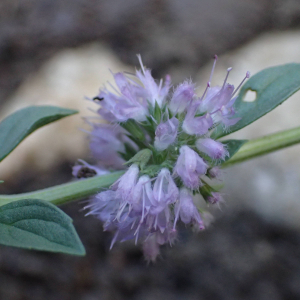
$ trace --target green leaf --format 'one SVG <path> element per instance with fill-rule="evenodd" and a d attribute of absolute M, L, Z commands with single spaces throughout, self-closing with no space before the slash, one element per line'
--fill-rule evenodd
<path fill-rule="evenodd" d="M 157 121 L 158 125 L 161 121 L 161 118 L 162 114 L 161 109 L 156 101 L 155 100 L 154 115 L 154 119 Z"/>
<path fill-rule="evenodd" d="M 0 244 L 11 246 L 45 251 L 58 252 L 76 255 L 85 255 L 85 250 L 72 224 L 72 219 L 54 205 L 44 201 L 35 199 L 27 199 L 25 200 L 20 200 L 0 207 Z"/>
<path fill-rule="evenodd" d="M 0 124 L 0 161 L 4 159 L 18 144 L 30 134 L 37 129 L 45 125 L 60 119 L 67 116 L 77 113 L 77 111 L 53 106 L 31 106 L 17 111 L 5 118 Z"/>
<path fill-rule="evenodd" d="M 240 148 L 248 141 L 246 140 L 227 140 L 222 142 L 226 147 L 227 151 L 229 152 L 229 156 L 227 156 L 223 162 L 221 163 L 223 163 L 231 159 L 232 156 L 237 153 Z"/>
<path fill-rule="evenodd" d="M 236 131 L 248 125 L 272 110 L 289 98 L 293 94 L 300 89 L 300 64 L 293 63 L 284 65 L 268 68 L 252 76 L 243 86 L 235 103 L 235 108 L 237 113 L 236 116 L 242 119 L 225 132 L 220 125 L 216 128 L 212 138 L 219 138 L 228 134 Z M 252 102 L 247 102 L 243 100 L 245 95 L 248 90 L 256 92 L 256 100 Z"/>

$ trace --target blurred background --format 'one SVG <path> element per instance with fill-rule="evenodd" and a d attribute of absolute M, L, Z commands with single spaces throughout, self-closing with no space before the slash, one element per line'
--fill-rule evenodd
<path fill-rule="evenodd" d="M 87 128 L 82 117 L 93 114 L 91 104 L 83 100 L 85 96 L 94 96 L 100 87 L 112 77 L 110 71 L 133 71 L 138 64 L 136 54 L 140 53 L 146 66 L 151 68 L 156 79 L 170 73 L 174 85 L 190 77 L 197 83 L 200 94 L 209 76 L 213 55 L 218 53 L 219 59 L 212 84 L 221 84 L 228 67 L 233 66 L 229 82 L 238 85 L 248 70 L 253 74 L 267 67 L 290 62 L 300 62 L 300 0 L 294 0 L 110 0 L 22 0 L 0 0 L 0 119 L 19 108 L 34 104 L 47 104 L 79 109 L 80 113 L 39 130 L 23 142 L 0 166 L 0 178 L 6 181 L 0 187 L 0 193 L 18 193 L 51 186 L 72 180 L 71 169 L 78 157 L 89 160 L 88 137 L 80 129 Z M 226 169 L 224 174 L 226 203 L 214 211 L 215 221 L 209 229 L 197 235 L 192 235 L 182 228 L 177 246 L 163 248 L 161 256 L 155 264 L 148 265 L 144 262 L 141 251 L 130 242 L 117 245 L 109 252 L 110 234 L 103 232 L 99 221 L 90 217 L 85 218 L 81 202 L 62 207 L 74 220 L 74 224 L 87 250 L 87 256 L 83 258 L 23 250 L 0 246 L 0 299 L 17 300 L 59 299 L 63 300 L 182 299 L 234 299 L 289 300 L 300 299 L 300 147 L 296 146 Z M 292 98 L 268 115 L 232 136 L 236 138 L 248 139 L 300 125 L 300 96 L 297 92 Z"/>

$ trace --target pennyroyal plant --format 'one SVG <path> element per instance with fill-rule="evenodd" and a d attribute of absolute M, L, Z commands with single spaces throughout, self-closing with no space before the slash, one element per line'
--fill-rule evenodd
<path fill-rule="evenodd" d="M 300 88 L 300 64 L 291 64 L 267 69 L 250 78 L 243 86 L 237 97 L 237 92 L 243 83 L 250 76 L 248 71 L 239 88 L 235 88 L 227 82 L 231 68 L 227 69 L 224 81 L 220 86 L 210 86 L 217 58 L 215 58 L 210 78 L 201 97 L 196 96 L 196 85 L 190 81 L 185 81 L 176 87 L 172 86 L 170 76 L 158 82 L 153 79 L 150 71 L 144 67 L 139 56 L 141 68 L 135 74 L 121 73 L 113 74 L 117 88 L 103 88 L 96 97 L 89 100 L 98 102 L 98 122 L 94 122 L 95 118 L 86 120 L 92 127 L 90 134 L 90 147 L 97 164 L 91 165 L 81 160 L 73 169 L 73 175 L 77 177 L 78 181 L 30 193 L 9 196 L 5 195 L 0 196 L 0 243 L 7 245 L 83 255 L 84 249 L 67 216 L 57 208 L 53 209 L 54 214 L 48 214 L 49 206 L 89 197 L 89 203 L 85 206 L 87 215 L 94 215 L 103 222 L 104 230 L 114 232 L 111 247 L 118 241 L 134 239 L 136 243 L 142 243 L 145 259 L 154 261 L 159 253 L 159 246 L 165 244 L 173 244 L 177 235 L 177 224 L 181 222 L 192 227 L 196 231 L 204 229 L 211 218 L 204 210 L 199 208 L 199 199 L 204 199 L 208 205 L 216 205 L 224 200 L 220 191 L 220 176 L 223 167 L 300 142 L 300 129 L 298 128 L 248 142 L 244 140 L 217 140 L 230 133 L 246 126 L 277 106 Z M 20 141 L 37 128 L 74 112 L 62 109 L 62 115 L 57 114 L 60 108 L 46 107 L 31 107 L 17 112 L 0 123 L 0 143 L 6 147 L 0 148 L 0 155 L 2 159 L 17 146 Z M 248 89 L 256 91 L 257 99 L 252 103 L 243 101 L 244 94 Z M 17 243 L 13 236 L 5 235 L 5 230 L 15 231 L 22 239 Z M 56 228 L 44 225 L 49 220 L 55 224 Z M 11 219 L 5 218 L 9 210 Z M 21 119 L 23 126 L 17 126 Z M 32 213 L 37 221 L 32 221 Z"/>

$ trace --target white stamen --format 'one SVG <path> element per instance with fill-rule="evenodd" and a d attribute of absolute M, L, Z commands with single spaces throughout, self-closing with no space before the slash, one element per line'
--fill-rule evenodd
<path fill-rule="evenodd" d="M 227 73 L 223 84 L 222 89 L 223 89 L 227 81 L 229 74 L 232 69 L 232 67 L 231 67 L 227 69 Z"/>
<path fill-rule="evenodd" d="M 162 87 L 163 81 L 163 79 L 160 79 L 160 81 L 158 89 L 160 91 Z"/>
<path fill-rule="evenodd" d="M 139 54 L 137 54 L 138 59 L 142 69 L 142 70 L 145 75 L 145 71 L 141 57 L 141 55 Z"/>
<path fill-rule="evenodd" d="M 207 82 L 207 85 L 205 90 L 203 94 L 200 99 L 201 102 L 204 98 L 204 96 L 205 96 L 208 89 L 208 87 L 209 89 L 211 85 L 210 82 Z"/>
<path fill-rule="evenodd" d="M 119 208 L 119 210 L 114 220 L 118 220 L 116 221 L 120 222 L 120 218 L 123 212 L 123 211 L 125 208 L 127 204 L 127 202 L 124 202 Z"/>
<path fill-rule="evenodd" d="M 131 227 L 132 230 L 135 224 L 137 219 L 135 219 Z"/>
<path fill-rule="evenodd" d="M 111 250 L 114 244 L 115 243 L 119 233 L 119 231 L 117 231 L 113 238 L 110 246 L 110 250 Z"/>
<path fill-rule="evenodd" d="M 210 82 L 211 82 L 213 75 L 216 64 L 218 57 L 216 54 L 214 57 L 214 61 L 210 76 L 209 81 Z"/>
<path fill-rule="evenodd" d="M 246 75 L 242 81 L 239 85 L 234 91 L 232 95 L 232 98 L 240 88 L 245 81 L 246 79 L 250 78 L 250 72 L 248 71 L 247 70 Z"/>

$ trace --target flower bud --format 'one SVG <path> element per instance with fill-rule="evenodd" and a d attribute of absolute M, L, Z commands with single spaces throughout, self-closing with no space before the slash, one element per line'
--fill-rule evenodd
<path fill-rule="evenodd" d="M 176 201 L 179 193 L 178 189 L 172 178 L 169 170 L 165 168 L 163 168 L 158 175 L 153 187 L 153 205 L 156 206 L 160 206 L 162 211 L 165 207 L 165 206 Z"/>
<path fill-rule="evenodd" d="M 175 221 L 174 223 L 175 225 L 178 219 L 178 216 L 180 216 L 181 221 L 186 224 L 188 224 L 192 222 L 197 224 L 199 227 L 199 229 L 204 229 L 204 225 L 197 208 L 196 207 L 193 201 L 193 197 L 192 196 L 186 188 L 182 188 L 181 190 L 180 188 L 180 194 L 179 201 L 175 206 Z"/>
<path fill-rule="evenodd" d="M 189 82 L 185 81 L 176 88 L 169 104 L 169 107 L 173 114 L 181 113 L 186 109 L 190 102 L 193 98 L 195 94 L 195 89 L 194 84 L 193 84 Z"/>
<path fill-rule="evenodd" d="M 210 114 L 206 114 L 202 116 L 196 117 L 195 116 L 198 106 L 197 102 L 189 108 L 183 123 L 182 127 L 183 131 L 190 135 L 203 135 L 207 133 L 209 129 L 213 126 L 213 121 Z"/>
<path fill-rule="evenodd" d="M 214 204 L 219 203 L 224 201 L 223 198 L 220 193 L 216 192 L 212 192 L 210 196 L 207 197 L 207 202 L 212 203 L 210 204 Z"/>
<path fill-rule="evenodd" d="M 139 172 L 139 168 L 136 164 L 132 164 L 129 168 L 126 173 L 117 180 L 111 187 L 112 190 L 116 190 L 117 192 L 117 196 L 121 198 L 125 201 L 136 184 Z"/>
<path fill-rule="evenodd" d="M 198 139 L 196 142 L 196 146 L 198 150 L 206 154 L 212 158 L 215 159 L 220 159 L 224 160 L 227 155 L 228 155 L 228 151 L 227 151 L 222 143 L 214 140 L 210 138 L 205 138 L 203 139 Z"/>
<path fill-rule="evenodd" d="M 155 138 L 154 145 L 157 150 L 162 151 L 168 148 L 175 140 L 177 136 L 178 124 L 179 124 L 178 120 L 174 116 L 173 118 L 168 120 L 167 122 L 161 123 L 157 126 L 155 133 Z"/>
<path fill-rule="evenodd" d="M 214 179 L 220 179 L 220 178 L 222 174 L 220 167 L 214 166 L 216 167 L 213 167 L 209 169 L 208 170 L 208 174 L 207 174 L 209 178 Z"/>
<path fill-rule="evenodd" d="M 191 149 L 187 146 L 182 146 L 180 149 L 180 154 L 177 160 L 176 164 L 174 168 L 174 173 L 178 174 L 182 180 L 186 187 L 193 189 L 197 189 L 201 184 L 199 176 L 204 175 L 207 170 L 207 165 L 204 161 L 195 151 Z"/>

